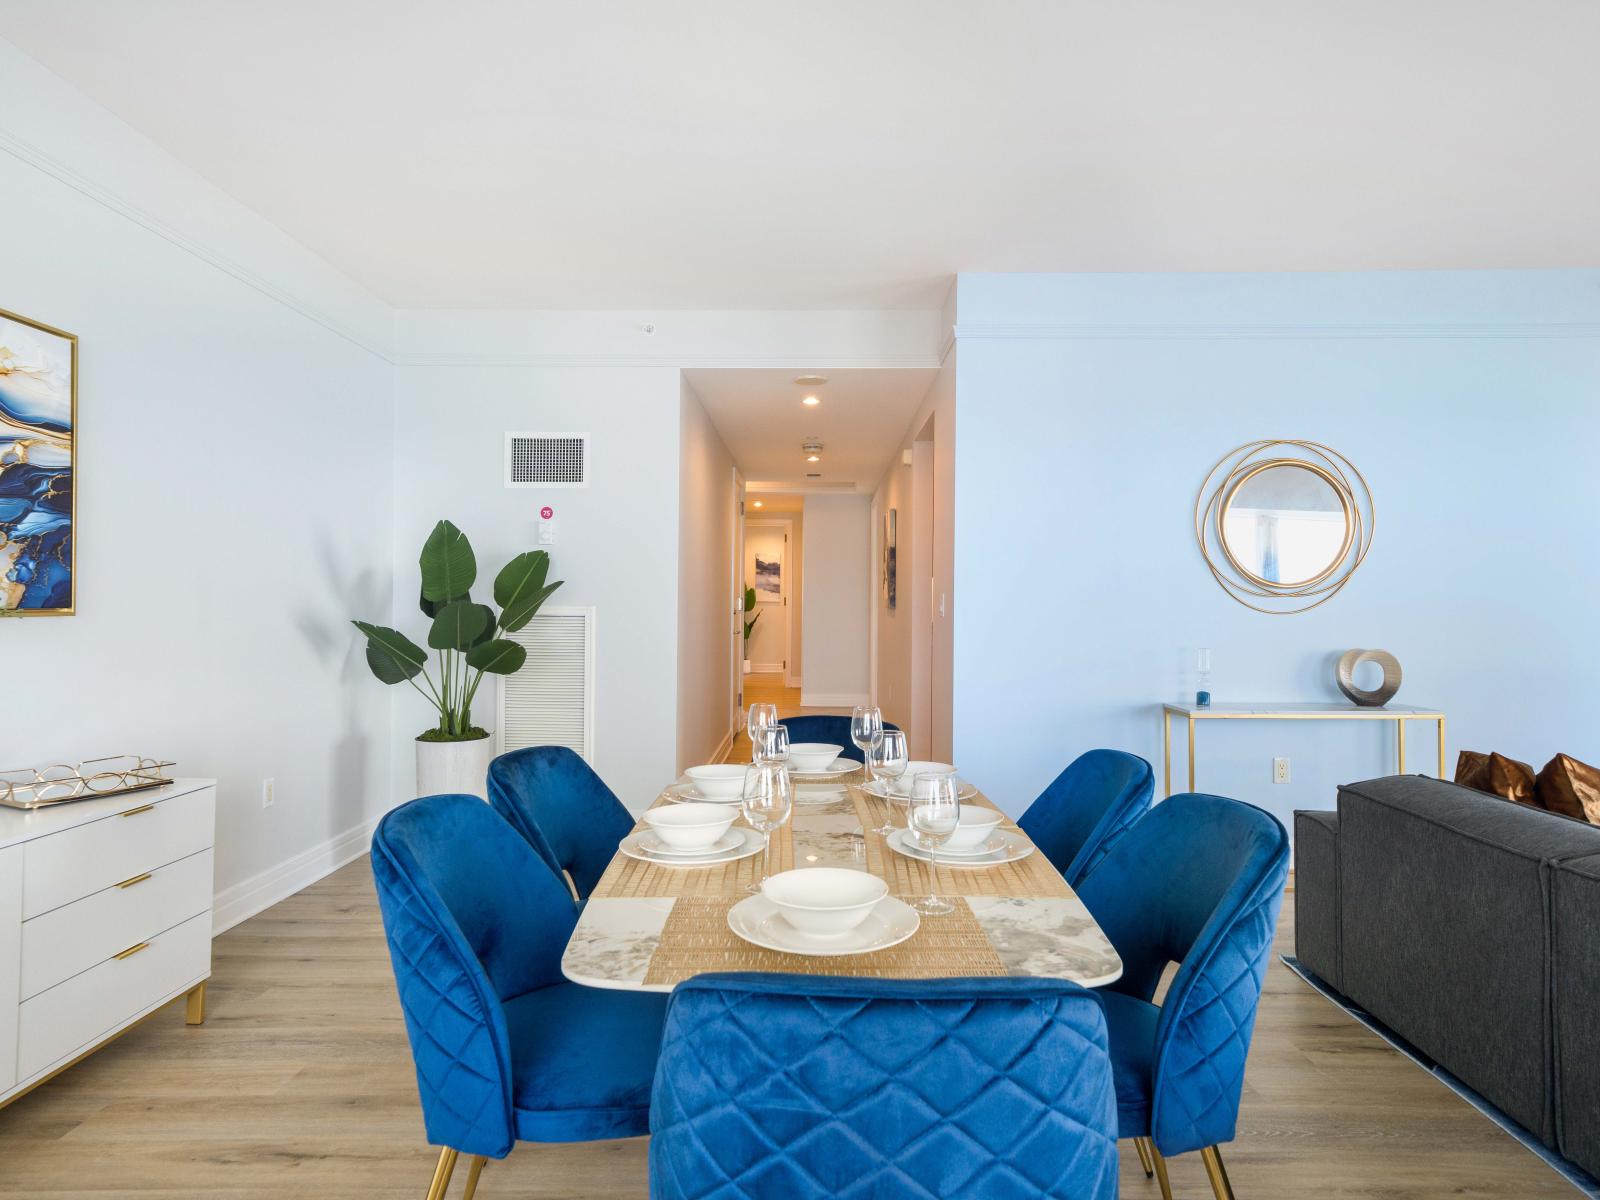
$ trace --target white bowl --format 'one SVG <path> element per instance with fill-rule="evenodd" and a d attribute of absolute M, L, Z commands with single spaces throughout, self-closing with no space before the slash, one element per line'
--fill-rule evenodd
<path fill-rule="evenodd" d="M 816 867 L 787 871 L 768 877 L 761 885 L 762 894 L 773 904 L 792 927 L 813 937 L 841 937 L 858 927 L 888 892 L 888 885 L 883 879 L 865 872 L 839 868 Z"/>
<path fill-rule="evenodd" d="M 795 743 L 790 746 L 790 764 L 793 769 L 802 772 L 816 772 L 825 770 L 841 755 L 843 747 L 837 745 L 817 743 Z"/>
<path fill-rule="evenodd" d="M 742 764 L 717 764 L 691 767 L 685 772 L 702 796 L 735 801 L 741 797 L 747 767 Z"/>
<path fill-rule="evenodd" d="M 904 772 L 893 784 L 893 790 L 902 796 L 910 796 L 916 777 L 921 774 L 955 774 L 955 767 L 950 764 L 924 761 L 909 761 Z"/>
<path fill-rule="evenodd" d="M 708 849 L 722 838 L 731 826 L 737 814 L 725 805 L 689 802 L 661 806 L 645 811 L 641 819 L 648 824 L 666 846 L 679 850 Z"/>
<path fill-rule="evenodd" d="M 962 806 L 958 827 L 944 847 L 953 851 L 973 850 L 989 839 L 1005 818 L 999 811 L 977 806 Z"/>

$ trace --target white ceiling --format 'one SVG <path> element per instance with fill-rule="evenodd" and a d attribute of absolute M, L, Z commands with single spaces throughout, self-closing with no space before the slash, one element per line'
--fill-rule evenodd
<path fill-rule="evenodd" d="M 607 2 L 295 0 L 256 4 L 195 0 L 0 0 L 2 35 L 397 306 L 632 308 L 935 307 L 956 270 L 1248 270 L 1600 266 L 1600 88 L 1594 83 L 1600 7 L 1591 0 L 1121 0 L 969 0 Z"/>
<path fill-rule="evenodd" d="M 693 369 L 684 373 L 747 481 L 806 486 L 853 484 L 856 491 L 872 492 L 898 450 L 938 371 L 931 369 L 830 370 L 824 373 L 830 382 L 820 387 L 801 387 L 792 380 L 800 372 L 764 369 Z M 807 464 L 800 444 L 814 437 L 825 444 L 819 464 Z M 822 403 L 811 409 L 800 402 L 807 393 L 817 395 Z M 820 472 L 821 480 L 807 480 L 810 471 Z"/>

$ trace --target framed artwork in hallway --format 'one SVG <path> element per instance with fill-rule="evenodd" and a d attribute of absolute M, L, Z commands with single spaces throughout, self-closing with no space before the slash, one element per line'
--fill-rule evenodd
<path fill-rule="evenodd" d="M 779 602 L 782 598 L 782 563 L 780 554 L 769 552 L 757 551 L 755 555 L 754 584 L 758 602 Z"/>
<path fill-rule="evenodd" d="M 897 572 L 897 509 L 891 508 L 886 511 L 884 521 L 883 564 L 883 586 L 887 607 L 891 611 L 896 610 Z"/>
<path fill-rule="evenodd" d="M 71 615 L 75 610 L 75 462 L 77 337 L 0 309 L 0 613 L 7 615 Z"/>

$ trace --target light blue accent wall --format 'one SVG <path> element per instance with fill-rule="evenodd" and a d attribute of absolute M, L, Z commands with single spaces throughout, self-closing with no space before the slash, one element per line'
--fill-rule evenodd
<path fill-rule="evenodd" d="M 1193 697 L 1194 648 L 1211 646 L 1216 702 L 1338 700 L 1333 661 L 1347 647 L 1390 649 L 1406 670 L 1397 702 L 1441 706 L 1449 715 L 1449 770 L 1459 748 L 1497 749 L 1539 766 L 1559 750 L 1600 763 L 1600 272 L 1446 272 L 1344 275 L 1174 276 L 963 275 L 958 281 L 954 721 L 956 762 L 1011 812 L 1019 812 L 1073 756 L 1098 745 L 1135 751 L 1161 771 L 1160 702 Z M 1293 617 L 1254 614 L 1225 595 L 1209 575 L 1192 535 L 1195 494 L 1212 463 L 1238 444 L 1273 437 L 1320 440 L 1348 456 L 1370 481 L 1378 515 L 1373 552 L 1347 588 L 1322 608 Z M 1200 728 L 1197 787 L 1257 803 L 1286 820 L 1294 808 L 1332 808 L 1338 784 L 1395 772 L 1392 726 L 1218 721 Z M 1408 770 L 1434 770 L 1433 728 L 1417 724 L 1409 735 Z M 1271 783 L 1271 758 L 1291 757 L 1292 783 Z M 1183 788 L 1183 726 L 1175 725 L 1175 790 Z"/>

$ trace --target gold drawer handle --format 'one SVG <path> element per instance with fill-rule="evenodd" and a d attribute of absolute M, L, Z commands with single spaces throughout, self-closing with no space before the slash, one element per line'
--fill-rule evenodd
<path fill-rule="evenodd" d="M 120 814 L 123 817 L 129 817 L 151 811 L 155 808 L 155 804 L 147 804 L 128 810 Z"/>
<path fill-rule="evenodd" d="M 146 872 L 116 884 L 114 886 L 119 889 L 126 889 L 153 878 L 153 873 Z"/>
<path fill-rule="evenodd" d="M 148 942 L 142 942 L 114 955 L 113 958 L 117 960 L 124 960 L 148 948 L 152 944 Z"/>

